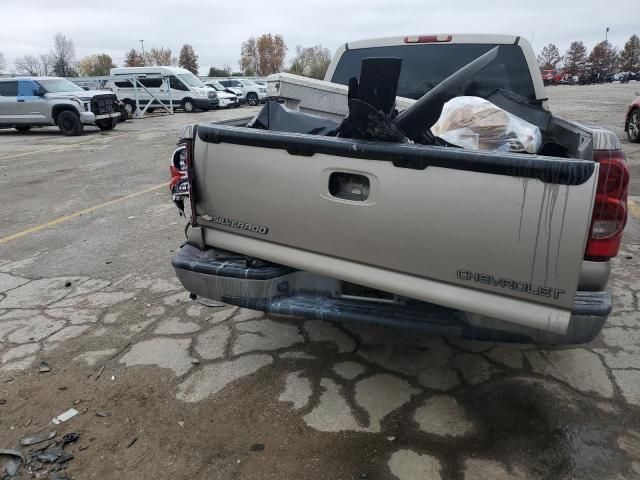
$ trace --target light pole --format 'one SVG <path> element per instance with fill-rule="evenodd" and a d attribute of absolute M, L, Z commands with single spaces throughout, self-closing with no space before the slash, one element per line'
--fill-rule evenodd
<path fill-rule="evenodd" d="M 142 40 L 139 40 L 141 44 L 142 53 L 143 59 L 145 55 L 144 48 L 144 39 L 140 39 Z"/>
<path fill-rule="evenodd" d="M 605 66 L 607 70 L 607 73 L 609 73 L 608 58 L 609 57 L 608 52 L 609 48 L 608 47 L 608 32 L 610 31 L 610 27 L 606 27 L 605 34 L 605 39 L 604 50 L 605 48 L 604 54 Z"/>

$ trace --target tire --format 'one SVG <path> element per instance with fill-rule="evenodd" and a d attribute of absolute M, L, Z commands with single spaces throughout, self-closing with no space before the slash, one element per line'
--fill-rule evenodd
<path fill-rule="evenodd" d="M 196 112 L 197 108 L 194 101 L 191 98 L 187 98 L 182 101 L 182 106 L 183 110 L 187 113 L 191 113 Z"/>
<path fill-rule="evenodd" d="M 153 113 L 155 110 L 155 108 L 153 107 L 151 107 L 147 109 L 147 113 Z"/>
<path fill-rule="evenodd" d="M 627 122 L 627 135 L 630 142 L 635 143 L 640 143 L 640 109 L 636 108 L 630 112 Z"/>
<path fill-rule="evenodd" d="M 65 110 L 58 114 L 56 121 L 56 123 L 62 133 L 67 136 L 77 136 L 82 134 L 83 130 L 83 125 L 80 120 L 79 116 L 74 112 L 69 110 Z"/>
<path fill-rule="evenodd" d="M 259 103 L 259 99 L 257 94 L 253 92 L 249 92 L 247 95 L 247 101 L 248 105 L 253 106 L 257 106 Z"/>
<path fill-rule="evenodd" d="M 120 113 L 119 122 L 126 122 L 128 119 L 130 114 L 129 113 L 126 108 L 126 105 L 122 104 L 119 109 Z"/>
<path fill-rule="evenodd" d="M 31 125 L 17 125 L 13 128 L 18 131 L 21 132 L 25 132 L 30 130 L 31 129 Z"/>
<path fill-rule="evenodd" d="M 134 113 L 136 109 L 136 104 L 134 100 L 128 99 L 123 100 L 123 101 L 125 109 L 128 115 L 132 116 Z"/>
<path fill-rule="evenodd" d="M 99 120 L 96 121 L 96 125 L 100 130 L 104 131 L 108 131 L 113 130 L 116 126 L 118 122 L 118 119 L 114 117 L 115 118 L 111 118 Z"/>

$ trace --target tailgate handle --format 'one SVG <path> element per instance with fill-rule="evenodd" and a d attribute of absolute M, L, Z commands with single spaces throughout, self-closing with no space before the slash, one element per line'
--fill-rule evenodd
<path fill-rule="evenodd" d="M 331 196 L 339 199 L 352 201 L 363 202 L 368 199 L 370 191 L 370 182 L 368 177 L 364 175 L 347 172 L 332 172 L 329 178 L 329 192 Z"/>

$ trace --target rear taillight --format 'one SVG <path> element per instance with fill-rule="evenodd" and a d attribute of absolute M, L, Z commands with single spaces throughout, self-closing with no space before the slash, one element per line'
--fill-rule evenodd
<path fill-rule="evenodd" d="M 189 142 L 180 142 L 177 149 L 173 153 L 170 169 L 171 176 L 170 189 L 173 201 L 179 209 L 182 214 L 184 214 L 184 198 L 189 197 L 190 189 L 189 171 L 190 157 L 190 146 Z"/>
<path fill-rule="evenodd" d="M 408 36 L 404 38 L 404 43 L 430 43 L 449 42 L 453 39 L 451 35 L 415 35 L 413 36 Z"/>
<path fill-rule="evenodd" d="M 620 150 L 595 150 L 594 159 L 600 166 L 597 187 L 590 232 L 585 254 L 586 260 L 599 261 L 604 261 L 616 256 L 618 252 L 622 238 L 622 234 L 627 220 L 627 194 L 629 179 L 629 172 L 624 153 Z"/>

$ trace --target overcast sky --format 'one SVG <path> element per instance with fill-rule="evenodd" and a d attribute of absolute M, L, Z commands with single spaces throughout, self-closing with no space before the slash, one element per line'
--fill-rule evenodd
<path fill-rule="evenodd" d="M 78 58 L 95 53 L 108 53 L 119 66 L 123 63 L 125 52 L 131 48 L 140 48 L 140 39 L 144 39 L 145 50 L 154 46 L 171 48 L 176 56 L 182 44 L 189 43 L 194 46 L 202 70 L 211 65 L 220 66 L 229 65 L 237 71 L 241 41 L 267 32 L 281 34 L 289 48 L 289 60 L 297 45 L 310 46 L 320 43 L 333 51 L 343 42 L 375 37 L 424 33 L 495 33 L 518 34 L 532 41 L 537 54 L 546 43 L 555 43 L 563 54 L 572 40 L 583 40 L 589 50 L 605 37 L 605 28 L 610 25 L 609 39 L 615 46 L 622 47 L 632 33 L 640 34 L 639 0 L 598 1 L 594 0 L 537 0 L 533 1 L 461 0 L 435 2 L 431 0 L 259 0 L 197 1 L 125 0 L 0 0 L 0 52 L 4 54 L 10 71 L 17 56 L 46 53 L 51 48 L 55 32 L 61 32 L 74 41 Z"/>

